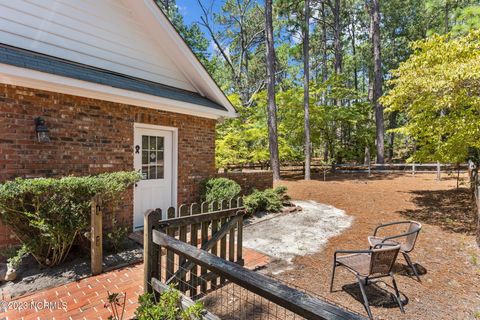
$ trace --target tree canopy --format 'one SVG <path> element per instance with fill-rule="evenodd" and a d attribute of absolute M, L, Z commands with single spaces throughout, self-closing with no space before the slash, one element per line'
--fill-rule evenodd
<path fill-rule="evenodd" d="M 297 0 L 273 0 L 273 7 L 274 61 L 279 156 L 280 160 L 305 159 L 305 123 L 309 122 L 311 155 L 326 162 L 353 162 L 374 161 L 380 136 L 385 139 L 385 161 L 432 160 L 451 162 L 464 161 L 467 151 L 478 146 L 478 126 L 476 112 L 478 105 L 478 79 L 478 31 L 480 24 L 480 0 Z M 174 0 L 157 0 L 180 32 L 239 111 L 239 118 L 224 120 L 217 128 L 217 165 L 253 162 L 268 163 L 270 157 L 268 128 L 267 97 L 266 12 L 263 1 L 247 0 L 196 0 L 195 5 L 199 12 L 198 22 L 187 25 L 179 12 Z M 304 88 L 309 84 L 309 114 L 305 114 Z M 308 7 L 308 31 L 305 27 L 305 12 Z M 384 117 L 380 117 L 384 105 L 389 108 Z"/>
<path fill-rule="evenodd" d="M 394 131 L 407 135 L 413 139 L 416 150 L 412 157 L 419 161 L 464 162 L 468 157 L 470 149 L 480 149 L 480 29 L 459 37 L 450 34 L 444 35 L 434 35 L 427 39 L 414 42 L 412 46 L 413 54 L 395 70 L 391 73 L 394 78 L 388 82 L 392 88 L 383 99 L 384 104 L 389 105 L 388 112 L 400 112 L 405 114 L 405 123 Z"/>

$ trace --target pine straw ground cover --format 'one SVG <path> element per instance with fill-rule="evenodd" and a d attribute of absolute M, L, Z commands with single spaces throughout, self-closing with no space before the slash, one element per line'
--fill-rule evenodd
<path fill-rule="evenodd" d="M 418 174 L 414 177 L 407 174 L 397 175 L 386 175 L 382 174 L 369 178 L 365 176 L 343 175 L 328 177 L 327 182 L 319 181 L 285 180 L 278 183 L 287 186 L 291 197 L 300 200 L 313 200 L 345 210 L 347 214 L 355 217 L 352 226 L 341 234 L 330 239 L 325 249 L 312 255 L 298 257 L 294 259 L 294 268 L 277 275 L 275 277 L 321 295 L 361 313 L 366 314 L 362 305 L 359 288 L 353 275 L 341 269 L 337 270 L 335 281 L 334 293 L 329 293 L 329 283 L 332 266 L 333 252 L 338 249 L 360 249 L 368 247 L 367 239 L 377 224 L 400 220 L 413 219 L 422 222 L 423 228 L 412 256 L 414 262 L 418 263 L 422 274 L 420 283 L 410 276 L 403 257 L 399 257 L 395 266 L 398 285 L 405 301 L 406 314 L 402 315 L 393 301 L 384 290 L 393 291 L 382 284 L 372 285 L 367 289 L 374 317 L 378 319 L 480 319 L 480 250 L 476 247 L 474 237 L 475 217 L 470 206 L 468 189 L 456 189 L 456 179 L 444 176 L 440 182 L 435 180 L 435 175 L 427 174 Z M 386 283 L 392 286 L 387 278 Z"/>

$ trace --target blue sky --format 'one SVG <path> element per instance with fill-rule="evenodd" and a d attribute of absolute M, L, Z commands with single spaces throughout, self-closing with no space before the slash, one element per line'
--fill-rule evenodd
<path fill-rule="evenodd" d="M 179 12 L 183 15 L 185 23 L 190 26 L 193 23 L 199 23 L 200 19 L 202 15 L 202 10 L 198 4 L 197 0 L 177 0 L 176 3 L 179 9 Z M 204 5 L 208 8 L 212 5 L 213 12 L 219 12 L 225 0 L 201 0 Z M 206 38 L 210 39 L 210 36 L 208 32 L 203 26 L 199 24 Z M 214 52 L 213 44 L 212 43 L 209 49 L 210 53 Z"/>
<path fill-rule="evenodd" d="M 202 12 L 198 4 L 197 0 L 177 0 L 177 5 L 187 24 L 191 24 L 191 23 L 200 21 L 200 19 Z M 200 0 L 208 7 L 212 2 L 214 11 L 219 11 L 224 2 L 223 0 Z"/>
<path fill-rule="evenodd" d="M 183 15 L 185 23 L 189 25 L 193 23 L 199 23 L 200 19 L 203 14 L 202 10 L 198 4 L 197 0 L 177 0 L 176 3 L 179 9 L 179 12 Z M 213 12 L 220 12 L 225 0 L 200 0 L 206 8 L 212 8 Z M 211 39 L 209 34 L 207 30 L 203 26 L 199 24 L 201 29 L 206 37 L 206 38 Z M 209 51 L 214 53 L 213 43 L 212 42 Z M 263 0 L 257 0 L 258 3 L 264 3 Z M 219 26 L 215 26 L 217 32 Z"/>

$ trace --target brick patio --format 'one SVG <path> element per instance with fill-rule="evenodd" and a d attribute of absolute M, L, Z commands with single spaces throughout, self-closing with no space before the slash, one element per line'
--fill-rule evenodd
<path fill-rule="evenodd" d="M 100 275 L 86 278 L 57 287 L 44 290 L 12 301 L 9 310 L 0 313 L 0 320 L 59 319 L 83 319 L 87 320 L 94 319 L 107 319 L 111 312 L 103 306 L 107 301 L 108 292 L 126 292 L 127 299 L 124 320 L 133 317 L 137 304 L 138 295 L 143 294 L 143 263 L 134 265 L 107 272 Z M 244 248 L 245 267 L 252 269 L 260 268 L 269 262 L 269 257 L 250 249 Z M 45 302 L 50 304 L 52 308 L 46 307 Z M 24 310 L 16 310 L 20 305 Z"/>

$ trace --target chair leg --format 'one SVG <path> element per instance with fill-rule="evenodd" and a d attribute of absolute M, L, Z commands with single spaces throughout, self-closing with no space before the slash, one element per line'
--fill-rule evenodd
<path fill-rule="evenodd" d="M 393 275 L 394 274 L 390 274 L 390 276 L 392 279 L 393 286 L 395 290 L 395 297 L 400 309 L 402 313 L 405 313 L 402 302 L 401 301 L 401 297 L 397 286 L 396 281 Z"/>
<path fill-rule="evenodd" d="M 418 281 L 421 282 L 421 280 L 415 266 L 414 265 L 411 260 L 408 254 L 404 252 L 402 252 L 403 255 L 408 265 L 410 266 L 414 273 Z"/>
<path fill-rule="evenodd" d="M 333 266 L 331 278 L 330 288 L 330 292 L 333 292 L 333 286 L 335 274 L 335 272 L 337 265 L 336 261 L 334 261 Z"/>
<path fill-rule="evenodd" d="M 373 318 L 369 305 L 368 298 L 367 300 L 366 292 L 364 284 L 364 280 L 358 276 L 357 277 L 357 278 L 359 285 L 363 298 L 364 302 L 364 306 L 368 314 L 369 318 L 370 319 L 372 320 Z"/>

